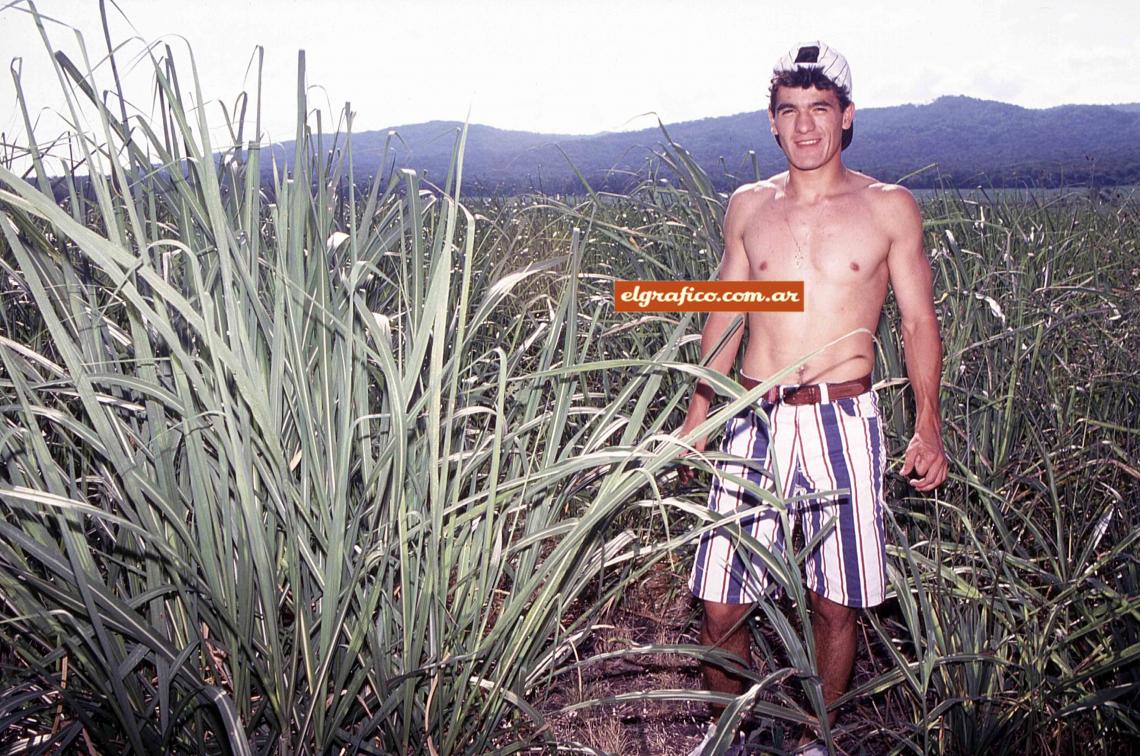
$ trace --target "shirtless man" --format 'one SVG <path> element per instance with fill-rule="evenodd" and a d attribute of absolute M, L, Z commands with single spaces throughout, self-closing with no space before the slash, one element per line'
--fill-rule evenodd
<path fill-rule="evenodd" d="M 749 313 L 740 381 L 746 388 L 802 360 L 805 356 L 860 327 L 870 332 L 848 336 L 813 356 L 783 385 L 764 396 L 759 405 L 770 421 L 765 424 L 751 408 L 729 421 L 721 449 L 731 457 L 759 460 L 765 476 L 753 466 L 726 464 L 720 469 L 787 497 L 848 488 L 852 493 L 804 500 L 797 507 L 806 542 L 822 529 L 831 529 L 805 563 L 819 676 L 829 705 L 846 691 L 853 666 L 856 641 L 856 609 L 881 604 L 886 590 L 882 487 L 885 452 L 876 396 L 869 386 L 875 355 L 872 341 L 890 282 L 901 314 L 908 376 L 916 404 L 916 425 L 900 471 L 918 491 L 929 491 L 942 483 L 948 470 L 941 437 L 939 398 L 941 344 L 932 299 L 932 274 L 923 246 L 921 214 L 910 192 L 845 168 L 840 154 L 850 141 L 854 114 L 849 67 L 840 53 L 817 41 L 795 48 L 777 62 L 773 73 L 769 113 L 771 129 L 787 158 L 788 171 L 740 188 L 730 198 L 724 224 L 724 253 L 718 277 L 723 280 L 804 280 L 804 311 Z M 700 642 L 728 650 L 746 663 L 750 656 L 750 636 L 744 618 L 770 586 L 762 563 L 725 528 L 708 533 L 699 546 L 689 587 L 705 606 Z M 738 524 L 768 549 L 782 549 L 786 538 L 775 511 L 728 476 L 715 476 L 708 506 L 725 514 L 746 506 L 757 512 Z M 681 433 L 687 434 L 706 420 L 713 391 L 698 382 Z M 736 315 L 712 311 L 702 334 L 702 353 L 707 357 Z M 707 688 L 739 695 L 745 681 L 713 665 L 703 666 Z M 743 337 L 739 329 L 709 364 L 725 374 L 733 368 Z M 704 438 L 693 445 L 703 451 Z"/>

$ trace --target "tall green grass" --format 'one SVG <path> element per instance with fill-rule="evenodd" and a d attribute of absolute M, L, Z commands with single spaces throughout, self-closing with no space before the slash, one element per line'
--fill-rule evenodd
<path fill-rule="evenodd" d="M 901 569 L 894 574 L 901 616 L 875 625 L 907 684 L 895 687 L 914 724 L 897 733 L 900 745 L 922 751 L 1060 753 L 1090 746 L 1108 753 L 1137 738 L 1137 684 L 1140 680 L 1136 548 L 1140 530 L 1137 471 L 1140 386 L 1135 379 L 1137 254 L 1138 208 L 1133 200 L 1113 207 L 1092 204 L 1081 194 L 1043 202 L 972 201 L 945 191 L 927 206 L 928 244 L 933 260 L 946 355 L 944 393 L 945 434 L 956 471 L 951 485 L 932 498 L 898 494 L 895 522 Z M 880 330 L 883 362 L 898 367 L 902 350 L 890 330 Z M 901 400 L 891 417 L 900 443 L 910 418 Z"/>
<path fill-rule="evenodd" d="M 579 363 L 583 326 L 577 282 L 590 227 L 570 231 L 556 258 L 516 267 L 484 233 L 501 219 L 477 218 L 459 203 L 464 135 L 459 134 L 453 170 L 442 187 L 424 187 L 412 172 L 381 176 L 362 186 L 353 172 L 351 110 L 335 135 L 307 119 L 304 55 L 298 65 L 296 148 L 289 166 L 276 165 L 270 194 L 260 184 L 259 102 L 254 100 L 228 123 L 233 143 L 213 144 L 195 74 L 187 98 L 169 49 L 152 61 L 163 110 L 155 120 L 125 123 L 96 97 L 88 61 L 55 60 L 75 122 L 82 107 L 96 108 L 98 134 L 75 134 L 72 143 L 90 170 L 89 181 L 65 171 L 66 200 L 55 202 L 44 158 L 35 159 L 35 185 L 0 167 L 5 303 L 0 356 L 4 363 L 0 559 L 8 652 L 3 718 L 25 748 L 63 748 L 86 740 L 105 750 L 276 752 L 487 752 L 551 739 L 530 698 L 575 646 L 638 544 L 608 523 L 676 449 L 642 451 L 637 472 L 626 468 L 650 415 L 644 403 L 662 369 L 649 365 L 603 401 L 587 387 Z M 545 274 L 522 301 L 512 291 Z"/>
<path fill-rule="evenodd" d="M 666 132 L 658 170 L 627 195 L 605 195 L 584 184 L 581 198 L 462 198 L 463 134 L 458 132 L 452 172 L 436 187 L 400 170 L 367 179 L 353 172 L 351 107 L 330 134 L 309 111 L 303 54 L 298 61 L 296 150 L 285 165 L 263 155 L 256 95 L 227 117 L 228 140 L 213 142 L 196 76 L 164 48 L 151 61 L 162 108 L 153 119 L 131 118 L 103 102 L 88 60 L 55 59 L 75 124 L 84 108 L 96 113 L 94 133 L 72 135 L 71 148 L 90 176 L 38 146 L 28 117 L 29 176 L 0 165 L 0 262 L 6 286 L 0 328 L 0 583 L 3 587 L 0 717 L 16 748 L 234 752 L 471 753 L 585 747 L 552 739 L 546 693 L 591 663 L 590 635 L 625 588 L 661 559 L 684 566 L 697 532 L 726 523 L 704 511 L 703 492 L 676 490 L 670 471 L 680 447 L 671 440 L 696 373 L 698 320 L 688 316 L 634 318 L 611 311 L 611 278 L 708 278 L 717 264 L 724 197 Z M 944 191 L 925 206 L 946 355 L 944 414 L 953 481 L 932 497 L 893 490 L 891 583 L 896 601 L 867 617 L 877 671 L 847 694 L 839 738 L 878 728 L 877 747 L 898 752 L 1065 752 L 1092 743 L 1105 752 L 1136 739 L 1140 644 L 1137 453 L 1137 206 L 977 202 Z M 800 573 L 803 553 L 764 556 L 790 601 L 764 603 L 757 640 L 767 665 L 725 716 L 753 713 L 776 729 L 817 722 L 823 713 Z M 901 346 L 888 317 L 879 330 L 879 372 L 896 460 L 910 431 Z M 727 401 L 701 430 L 713 430 L 749 399 L 730 380 L 713 378 Z M 685 644 L 627 648 L 621 655 L 663 651 L 734 662 Z M 623 700 L 716 698 L 683 690 L 622 693 Z"/>

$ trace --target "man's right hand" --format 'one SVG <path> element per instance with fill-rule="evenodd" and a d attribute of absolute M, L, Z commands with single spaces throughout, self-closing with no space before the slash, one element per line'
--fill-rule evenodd
<path fill-rule="evenodd" d="M 704 436 L 693 441 L 692 449 L 685 449 L 679 460 L 679 464 L 677 468 L 678 477 L 678 481 L 681 486 L 688 486 L 694 481 L 697 473 L 684 459 L 696 453 L 705 453 L 707 440 Z M 683 437 L 689 432 L 687 428 L 683 428 L 678 434 Z"/>

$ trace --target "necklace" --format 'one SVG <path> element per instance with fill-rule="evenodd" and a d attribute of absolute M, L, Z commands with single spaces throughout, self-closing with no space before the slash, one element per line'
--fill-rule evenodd
<path fill-rule="evenodd" d="M 790 224 L 786 206 L 782 213 L 782 217 L 785 224 L 796 248 L 796 253 L 793 260 L 794 265 L 796 269 L 802 269 L 804 266 L 804 252 Z M 815 227 L 822 213 L 823 205 L 821 201 L 813 216 L 809 225 L 809 229 Z"/>
<path fill-rule="evenodd" d="M 802 269 L 804 266 L 804 251 L 791 227 L 787 212 L 786 204 L 782 211 L 782 216 L 785 224 L 796 248 L 796 252 L 793 262 L 796 269 Z M 812 229 L 816 228 L 824 207 L 824 202 L 822 196 L 816 200 L 817 208 L 808 225 L 809 235 Z M 841 186 L 847 180 L 848 170 L 842 166 L 838 182 Z M 785 183 L 784 194 L 787 201 L 787 187 Z"/>

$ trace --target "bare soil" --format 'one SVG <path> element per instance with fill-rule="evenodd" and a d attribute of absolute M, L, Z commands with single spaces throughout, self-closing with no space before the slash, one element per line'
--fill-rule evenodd
<path fill-rule="evenodd" d="M 577 675 L 564 676 L 551 688 L 542 708 L 558 743 L 579 746 L 583 751 L 624 756 L 681 756 L 689 753 L 700 740 L 712 719 L 706 704 L 695 701 L 634 701 L 594 705 L 566 713 L 560 710 L 576 703 L 651 690 L 697 690 L 703 687 L 697 660 L 674 653 L 646 653 L 619 657 L 585 665 Z M 687 566 L 683 558 L 671 566 L 662 561 L 611 610 L 606 627 L 594 635 L 580 650 L 581 659 L 649 644 L 698 644 L 700 606 L 686 588 Z M 899 740 L 888 732 L 892 718 L 888 700 L 864 701 L 842 713 L 836 741 L 839 754 L 885 754 Z M 862 625 L 853 686 L 875 677 L 890 664 L 882 649 L 874 649 L 873 631 Z M 778 723 L 750 739 L 749 753 L 782 753 L 800 734 Z M 789 680 L 782 692 L 805 706 L 797 684 Z M 768 644 L 775 649 L 780 644 L 773 634 Z M 757 669 L 760 660 L 754 657 L 753 664 Z"/>
<path fill-rule="evenodd" d="M 544 707 L 559 743 L 574 743 L 606 754 L 670 756 L 689 753 L 703 735 L 710 718 L 705 703 L 674 701 L 638 701 L 597 705 L 560 714 L 562 708 L 579 702 L 650 690 L 691 690 L 701 688 L 698 661 L 682 655 L 667 653 L 645 653 L 614 658 L 585 666 L 574 679 L 563 678 L 561 686 L 553 686 Z M 677 573 L 681 562 L 672 568 L 663 561 L 638 584 L 629 590 L 606 618 L 608 626 L 594 634 L 582 651 L 583 658 L 649 644 L 697 644 L 698 607 L 687 590 L 684 576 Z"/>

